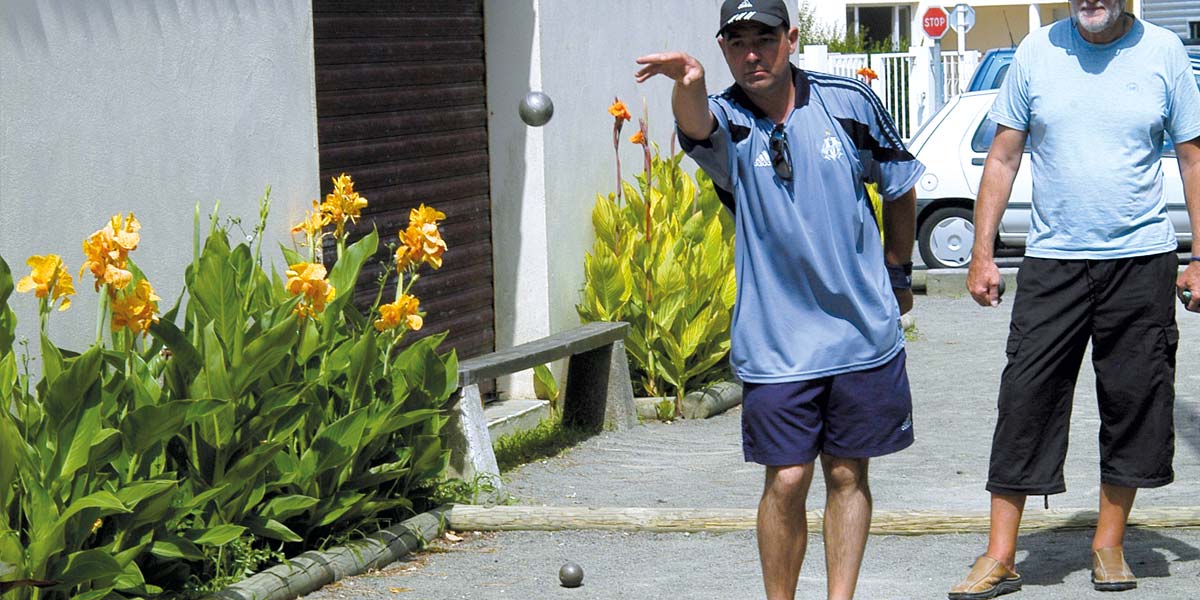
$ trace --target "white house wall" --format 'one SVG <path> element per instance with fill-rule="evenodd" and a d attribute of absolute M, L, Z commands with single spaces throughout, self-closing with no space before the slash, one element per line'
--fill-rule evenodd
<path fill-rule="evenodd" d="M 607 108 L 616 96 L 624 100 L 636 119 L 624 127 L 621 144 L 622 173 L 629 179 L 642 168 L 641 152 L 626 139 L 634 133 L 645 97 L 649 114 L 650 140 L 668 151 L 673 124 L 670 108 L 671 81 L 659 78 L 640 86 L 634 82 L 635 58 L 646 53 L 680 49 L 693 53 L 706 67 L 709 90 L 718 90 L 732 83 L 715 39 L 720 0 L 604 0 L 485 0 L 489 105 L 489 125 L 496 279 L 496 346 L 506 347 L 579 325 L 576 309 L 583 283 L 583 260 L 593 241 L 590 217 L 596 195 L 616 191 L 611 123 Z M 542 89 L 554 100 L 554 118 L 543 128 L 526 127 L 517 116 L 517 103 L 528 89 Z M 523 375 L 503 384 L 516 396 L 531 394 L 531 379 Z M 788 0 L 794 16 L 795 0 Z"/>
<path fill-rule="evenodd" d="M 1189 22 L 1200 22 L 1200 0 L 1143 0 L 1143 17 L 1147 20 L 1171 30 L 1180 36 L 1187 37 L 1189 33 Z"/>
<path fill-rule="evenodd" d="M 60 253 L 74 275 L 82 263 L 81 241 L 116 213 L 133 211 L 143 225 L 141 246 L 132 256 L 162 296 L 161 309 L 169 307 L 181 291 L 184 269 L 192 257 L 193 207 L 200 202 L 205 215 L 219 199 L 222 215 L 240 216 L 247 231 L 257 222 L 257 201 L 267 184 L 272 186 L 273 210 L 267 234 L 266 256 L 278 257 L 278 242 L 287 238 L 289 226 L 319 193 L 313 70 L 311 3 L 307 0 L 4 0 L 0 23 L 0 251 L 18 279 L 29 272 L 23 261 L 31 254 Z M 52 337 L 61 344 L 79 349 L 94 335 L 96 300 L 90 281 L 76 281 L 77 296 L 73 308 L 51 318 Z M 19 319 L 18 334 L 36 341 L 36 303 L 30 294 L 16 294 L 12 302 Z"/>

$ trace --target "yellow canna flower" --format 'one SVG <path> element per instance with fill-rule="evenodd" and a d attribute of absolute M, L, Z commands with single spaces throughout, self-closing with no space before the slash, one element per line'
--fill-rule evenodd
<path fill-rule="evenodd" d="M 16 286 L 16 290 L 23 293 L 34 291 L 37 298 L 49 298 L 49 303 L 52 305 L 61 298 L 62 302 L 58 310 L 63 311 L 68 309 L 71 303 L 69 296 L 74 295 L 73 280 L 59 256 L 52 254 L 42 256 L 35 255 L 26 260 L 32 270 L 31 274 L 19 280 Z"/>
<path fill-rule="evenodd" d="M 419 207 L 410 210 L 410 225 L 416 223 L 422 226 L 428 223 L 436 223 L 446 218 L 445 214 L 431 207 L 426 206 L 422 203 Z"/>
<path fill-rule="evenodd" d="M 356 223 L 362 211 L 368 204 L 367 199 L 353 190 L 353 182 L 350 176 L 343 173 L 337 177 L 333 179 L 334 191 L 326 196 L 325 202 L 320 205 L 323 213 L 327 219 L 326 223 L 333 223 L 336 228 L 336 235 L 339 239 L 343 236 L 345 224 L 348 221 Z"/>
<path fill-rule="evenodd" d="M 437 222 L 446 218 L 443 213 L 421 203 L 419 207 L 411 210 L 408 228 L 398 233 L 402 244 L 396 251 L 396 268 L 402 271 L 413 265 L 423 262 L 438 270 L 442 264 L 442 257 L 447 248 L 446 243 L 442 237 Z"/>
<path fill-rule="evenodd" d="M 614 103 L 608 108 L 608 112 L 618 121 L 628 121 L 632 118 L 625 104 L 617 98 L 614 98 Z"/>
<path fill-rule="evenodd" d="M 143 279 L 138 281 L 134 289 L 113 299 L 111 325 L 112 331 L 118 331 L 122 328 L 127 328 L 136 335 L 140 334 L 145 335 L 148 331 L 149 326 L 159 320 L 157 313 L 157 302 L 160 298 L 155 293 L 148 280 Z"/>
<path fill-rule="evenodd" d="M 140 241 L 140 224 L 131 212 L 125 220 L 120 214 L 113 216 L 105 227 L 93 233 L 82 244 L 86 259 L 78 274 L 82 278 L 84 271 L 90 271 L 96 278 L 94 285 L 97 292 L 102 284 L 109 284 L 112 291 L 125 287 L 132 279 L 132 275 L 126 268 L 129 253 L 137 248 Z"/>
<path fill-rule="evenodd" d="M 323 312 L 327 303 L 332 301 L 336 296 L 336 290 L 326 279 L 326 268 L 321 263 L 297 263 L 289 266 L 287 273 L 286 289 L 290 294 L 303 297 L 294 312 L 301 318 L 307 318 Z"/>
<path fill-rule="evenodd" d="M 645 145 L 647 141 L 643 132 L 639 130 L 639 131 L 629 138 L 629 141 L 634 144 Z"/>
<path fill-rule="evenodd" d="M 379 331 L 390 330 L 402 325 L 407 329 L 415 331 L 420 330 L 423 325 L 423 317 L 418 313 L 419 307 L 419 300 L 413 296 L 405 294 L 392 303 L 380 306 L 380 318 L 374 322 L 374 327 Z"/>
<path fill-rule="evenodd" d="M 294 226 L 291 231 L 295 233 L 304 231 L 310 240 L 318 239 L 323 232 L 324 227 L 329 224 L 329 217 L 322 211 L 321 206 L 316 200 L 312 201 L 313 210 L 307 213 L 304 220 Z"/>

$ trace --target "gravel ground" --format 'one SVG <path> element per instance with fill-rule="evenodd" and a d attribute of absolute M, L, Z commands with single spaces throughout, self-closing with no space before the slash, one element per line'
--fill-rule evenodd
<path fill-rule="evenodd" d="M 469 534 L 460 542 L 441 541 L 433 549 L 377 573 L 346 579 L 307 597 L 314 599 L 385 597 L 434 599 L 681 598 L 758 598 L 762 596 L 753 534 L 638 534 L 572 531 Z M 918 296 L 916 312 L 919 337 L 908 345 L 917 443 L 907 451 L 872 461 L 871 482 L 877 510 L 987 510 L 988 494 L 983 490 L 1010 304 L 994 310 L 978 308 L 969 300 Z M 508 475 L 508 490 L 519 504 L 599 507 L 754 508 L 761 484 L 762 468 L 741 461 L 739 410 L 706 420 L 643 424 L 628 431 L 601 433 L 556 457 L 521 467 Z M 964 575 L 974 557 L 986 548 L 985 535 L 877 536 L 870 541 L 857 596 L 866 599 L 944 598 L 946 589 Z M 1139 506 L 1200 506 L 1200 317 L 1182 313 L 1177 380 L 1175 484 L 1139 493 Z M 1132 530 L 1127 541 L 1128 556 L 1142 586 L 1120 598 L 1200 599 L 1200 530 Z M 1110 597 L 1090 590 L 1087 532 L 1041 532 L 1023 536 L 1018 568 L 1027 580 L 1026 588 L 1016 599 L 1062 599 Z M 1085 366 L 1077 390 L 1067 467 L 1067 492 L 1050 498 L 1052 508 L 1094 509 L 1098 491 L 1096 394 L 1091 366 Z M 823 560 L 820 537 L 813 537 L 801 579 L 799 599 L 824 598 Z M 567 559 L 584 565 L 585 586 L 572 590 L 557 586 L 557 569 Z M 821 508 L 824 494 L 818 474 L 808 508 Z M 1029 501 L 1029 512 L 1041 510 L 1041 498 Z"/>

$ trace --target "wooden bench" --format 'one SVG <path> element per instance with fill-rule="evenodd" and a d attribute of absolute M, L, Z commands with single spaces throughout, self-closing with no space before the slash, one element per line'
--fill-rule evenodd
<path fill-rule="evenodd" d="M 624 428 L 636 425 L 637 419 L 624 343 L 629 324 L 622 322 L 594 322 L 537 340 L 463 361 L 458 366 L 459 389 L 451 400 L 452 409 L 448 437 L 452 475 L 470 481 L 481 475 L 492 476 L 494 486 L 500 486 L 499 472 L 484 414 L 479 387 L 480 382 L 532 368 L 556 360 L 569 357 L 568 370 L 561 407 L 564 425 L 595 430 Z"/>

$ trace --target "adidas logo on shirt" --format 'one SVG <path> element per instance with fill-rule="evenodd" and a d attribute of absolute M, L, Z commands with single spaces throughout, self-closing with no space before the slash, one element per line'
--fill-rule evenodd
<path fill-rule="evenodd" d="M 768 152 L 765 150 L 758 155 L 753 163 L 755 167 L 764 168 L 770 168 L 772 165 Z"/>

